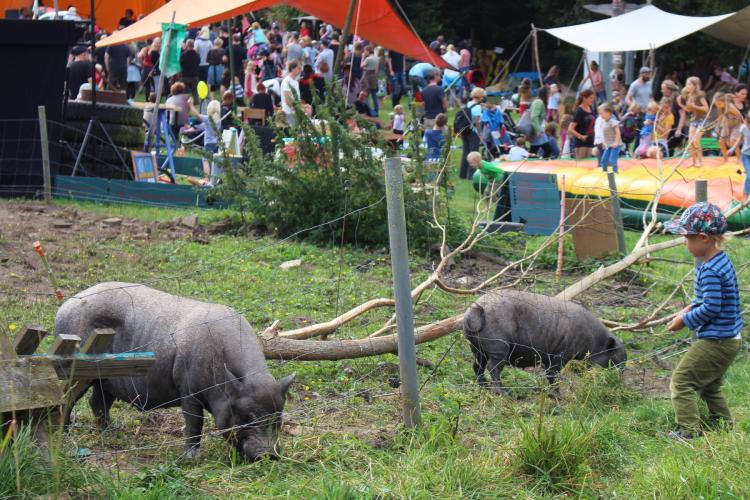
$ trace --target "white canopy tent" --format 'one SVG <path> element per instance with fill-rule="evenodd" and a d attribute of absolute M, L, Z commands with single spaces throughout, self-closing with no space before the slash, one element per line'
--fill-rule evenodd
<path fill-rule="evenodd" d="M 652 5 L 647 5 L 639 9 L 613 18 L 583 24 L 543 30 L 553 36 L 591 52 L 620 52 L 648 50 L 657 48 L 701 30 L 721 40 L 745 48 L 750 40 L 750 6 L 738 12 L 723 15 L 706 17 L 694 17 L 668 13 Z"/>

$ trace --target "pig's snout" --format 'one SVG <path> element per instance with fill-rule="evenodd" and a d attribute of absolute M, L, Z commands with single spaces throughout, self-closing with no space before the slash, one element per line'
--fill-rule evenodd
<path fill-rule="evenodd" d="M 253 461 L 258 461 L 267 458 L 271 460 L 279 460 L 280 458 L 278 444 L 264 443 L 258 443 L 257 441 L 250 439 L 242 443 L 238 451 L 247 459 Z"/>

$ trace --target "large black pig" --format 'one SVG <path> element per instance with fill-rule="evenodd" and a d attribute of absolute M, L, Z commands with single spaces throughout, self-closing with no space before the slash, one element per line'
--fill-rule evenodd
<path fill-rule="evenodd" d="M 77 334 L 84 339 L 96 328 L 113 328 L 116 333 L 112 348 L 115 353 L 145 351 L 155 352 L 157 360 L 145 377 L 116 378 L 96 381 L 88 402 L 103 429 L 109 424 L 109 410 L 115 399 L 125 401 L 144 411 L 181 405 L 186 425 L 186 454 L 191 457 L 198 452 L 204 421 L 204 409 L 214 415 L 217 427 L 243 457 L 254 460 L 264 456 L 277 457 L 277 441 L 286 394 L 294 379 L 294 374 L 276 381 L 269 371 L 261 348 L 252 328 L 244 317 L 229 307 L 176 296 L 137 284 L 110 282 L 98 284 L 79 293 L 65 302 L 58 311 L 55 321 L 55 334 Z"/>
<path fill-rule="evenodd" d="M 490 292 L 480 298 L 467 309 L 464 318 L 464 332 L 471 345 L 474 358 L 473 367 L 477 382 L 482 386 L 488 386 L 497 392 L 502 393 L 500 374 L 506 364 L 521 368 L 539 366 L 544 367 L 550 384 L 554 384 L 562 367 L 571 360 L 586 360 L 590 363 L 604 367 L 613 366 L 623 367 L 626 360 L 626 353 L 622 342 L 610 333 L 602 323 L 581 305 L 547 296 L 521 291 L 503 290 Z M 493 383 L 488 384 L 483 374 L 488 368 Z"/>

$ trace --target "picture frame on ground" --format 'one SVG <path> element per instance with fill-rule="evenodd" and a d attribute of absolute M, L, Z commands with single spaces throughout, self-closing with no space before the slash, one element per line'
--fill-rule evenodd
<path fill-rule="evenodd" d="M 131 151 L 131 156 L 133 164 L 134 181 L 158 183 L 158 166 L 155 154 L 153 153 L 135 151 Z"/>

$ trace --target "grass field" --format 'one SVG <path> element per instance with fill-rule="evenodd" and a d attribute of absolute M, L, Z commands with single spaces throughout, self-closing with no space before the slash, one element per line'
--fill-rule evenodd
<path fill-rule="evenodd" d="M 204 437 L 202 455 L 196 460 L 181 459 L 183 422 L 178 409 L 165 409 L 141 414 L 122 403 L 115 403 L 112 428 L 101 434 L 84 400 L 76 407 L 74 427 L 64 436 L 51 464 L 41 459 L 25 435 L 5 447 L 0 434 L 0 497 L 35 496 L 138 498 L 207 497 L 310 498 L 342 499 L 357 498 L 744 498 L 750 495 L 750 363 L 745 349 L 730 370 L 724 387 L 738 424 L 682 445 L 664 437 L 675 426 L 667 387 L 670 370 L 685 347 L 675 342 L 688 333 L 670 334 L 662 325 L 646 331 L 621 333 L 630 358 L 623 380 L 613 371 L 565 369 L 560 400 L 547 397 L 545 380 L 537 372 L 508 369 L 502 375 L 511 397 L 500 397 L 478 389 L 472 381 L 471 352 L 459 333 L 417 347 L 418 357 L 430 363 L 418 369 L 423 422 L 415 432 L 402 429 L 398 393 L 388 382 L 398 372 L 396 355 L 331 362 L 268 362 L 276 377 L 298 373 L 285 411 L 281 461 L 239 462 L 222 439 L 213 434 Z M 387 250 L 323 247 L 251 233 L 227 233 L 200 238 L 171 219 L 193 213 L 203 225 L 224 217 L 226 213 L 62 202 L 40 211 L 29 202 L 2 202 L 0 208 L 0 327 L 13 333 L 23 324 L 42 324 L 51 331 L 57 306 L 45 271 L 36 260 L 30 243 L 39 238 L 46 246 L 55 276 L 67 295 L 102 281 L 144 282 L 173 293 L 226 304 L 242 312 L 258 331 L 280 319 L 283 329 L 326 320 L 370 298 L 392 296 Z M 619 321 L 637 321 L 651 314 L 690 270 L 692 261 L 682 246 L 664 252 L 577 298 L 600 317 Z M 446 273 L 448 283 L 475 284 L 510 260 L 539 245 L 540 238 L 505 234 L 495 237 Z M 518 287 L 551 294 L 598 267 L 598 262 L 576 263 L 568 240 L 565 272 L 561 284 L 553 280 L 556 249 L 548 249 Z M 416 306 L 415 321 L 422 324 L 463 312 L 474 297 L 448 295 L 435 290 Z M 335 338 L 361 338 L 379 328 L 392 312 L 384 309 L 352 323 L 335 334 Z M 728 251 L 738 268 L 741 287 L 749 282 L 750 247 L 744 239 L 730 240 Z M 452 206 L 469 218 L 476 197 L 468 182 L 457 182 Z M 411 264 L 413 283 L 428 276 L 435 258 L 414 255 Z M 116 216 L 125 220 L 120 230 L 102 229 L 99 219 Z M 685 294 L 679 291 L 666 310 L 678 310 L 691 292 L 688 280 Z M 279 264 L 300 257 L 302 267 L 282 272 Z M 62 218 L 74 222 L 72 229 L 55 229 L 51 222 Z M 627 233 L 631 248 L 639 235 Z"/>

